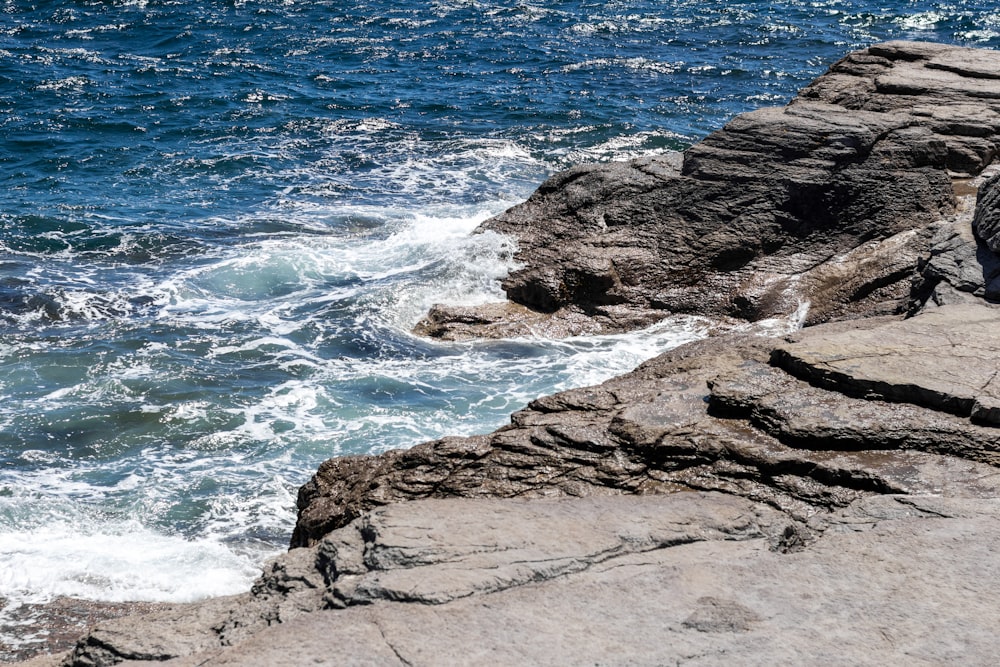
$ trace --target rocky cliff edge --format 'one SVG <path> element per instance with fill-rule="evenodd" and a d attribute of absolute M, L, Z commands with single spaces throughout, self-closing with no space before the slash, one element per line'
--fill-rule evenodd
<path fill-rule="evenodd" d="M 928 253 L 935 223 L 955 213 L 958 197 L 970 193 L 969 179 L 982 173 L 996 158 L 1000 123 L 1000 71 L 995 53 L 935 44 L 895 42 L 875 46 L 846 56 L 784 108 L 768 108 L 741 115 L 683 153 L 605 164 L 580 166 L 550 177 L 527 201 L 484 223 L 481 228 L 511 235 L 517 240 L 519 268 L 502 281 L 509 302 L 469 308 L 438 305 L 417 328 L 423 334 L 448 339 L 529 334 L 538 331 L 553 335 L 624 331 L 647 325 L 676 312 L 752 320 L 789 314 L 802 302 L 810 303 L 807 325 L 850 317 L 898 314 L 907 310 L 914 264 Z"/>
<path fill-rule="evenodd" d="M 682 311 L 753 321 L 810 302 L 808 328 L 776 339 L 736 330 L 671 350 L 602 385 L 538 398 L 493 434 L 433 441 L 405 451 L 328 460 L 299 492 L 299 519 L 289 552 L 269 564 L 251 592 L 98 624 L 65 656 L 39 659 L 36 664 L 105 665 L 155 660 L 177 665 L 398 664 L 992 664 L 1000 648 L 1000 560 L 1000 312 L 991 301 L 1000 294 L 1000 177 L 993 176 L 1000 121 L 1000 53 L 897 41 L 850 54 L 786 107 L 742 115 L 683 155 L 577 168 L 550 178 L 528 201 L 484 225 L 517 237 L 523 266 L 504 283 L 512 302 L 478 310 L 436 309 L 422 327 L 441 337 L 627 329 Z"/>

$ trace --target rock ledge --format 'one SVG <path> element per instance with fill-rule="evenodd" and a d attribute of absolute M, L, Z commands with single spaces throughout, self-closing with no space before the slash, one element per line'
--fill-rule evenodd
<path fill-rule="evenodd" d="M 93 666 L 157 661 L 175 665 L 434 664 L 992 664 L 1000 649 L 1000 607 L 1000 405 L 1000 307 L 1000 167 L 994 163 L 1000 129 L 1000 53 L 894 41 L 848 55 L 786 107 L 746 113 L 683 154 L 571 169 L 548 179 L 528 201 L 483 225 L 517 237 L 522 268 L 504 281 L 510 303 L 468 309 L 437 307 L 421 326 L 426 334 L 447 338 L 626 331 L 675 312 L 748 320 L 784 314 L 809 301 L 808 327 L 783 338 L 732 329 L 664 353 L 605 383 L 536 399 L 492 434 L 436 440 L 403 451 L 327 460 L 298 494 L 299 518 L 289 552 L 269 563 L 251 591 L 241 595 L 159 608 L 147 615 L 101 621 L 64 656 L 38 658 L 34 665 Z"/>

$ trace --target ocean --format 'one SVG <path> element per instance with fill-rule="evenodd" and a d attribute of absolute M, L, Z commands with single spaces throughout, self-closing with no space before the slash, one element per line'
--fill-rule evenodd
<path fill-rule="evenodd" d="M 513 242 L 493 234 L 469 235 L 481 221 L 525 199 L 546 176 L 571 165 L 682 150 L 744 110 L 783 104 L 847 51 L 888 39 L 929 40 L 991 48 L 1000 47 L 1000 4 L 996 0 L 723 2 L 711 0 L 585 2 L 407 1 L 0 0 L 0 595 L 11 606 L 69 595 L 92 600 L 185 601 L 246 590 L 266 558 L 285 549 L 294 523 L 296 491 L 329 456 L 381 452 L 443 436 L 491 432 L 534 397 L 603 381 L 672 346 L 707 335 L 711 321 L 679 317 L 634 334 L 560 340 L 539 338 L 446 344 L 416 337 L 409 331 L 434 302 L 473 304 L 503 298 L 497 282 L 513 264 Z"/>

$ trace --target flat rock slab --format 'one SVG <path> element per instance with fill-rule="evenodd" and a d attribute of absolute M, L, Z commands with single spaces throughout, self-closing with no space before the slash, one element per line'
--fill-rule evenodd
<path fill-rule="evenodd" d="M 319 545 L 320 561 L 332 586 L 328 602 L 336 606 L 368 604 L 381 600 L 435 604 L 553 579 L 591 568 L 628 554 L 651 551 L 699 541 L 765 539 L 776 544 L 791 521 L 776 510 L 738 497 L 696 493 L 650 496 L 613 496 L 531 501 L 483 499 L 460 504 L 452 500 L 422 500 L 424 511 L 415 513 L 410 503 L 396 504 L 370 512 L 346 528 L 331 533 Z"/>
<path fill-rule="evenodd" d="M 437 605 L 388 602 L 313 613 L 264 630 L 242 644 L 169 661 L 170 665 L 337 665 L 547 664 L 651 665 L 788 664 L 879 665 L 993 664 L 1000 647 L 995 629 L 1000 620 L 1000 562 L 994 556 L 1000 544 L 998 501 L 884 496 L 857 502 L 832 519 L 821 537 L 798 552 L 775 551 L 765 539 L 708 539 L 619 555 L 582 570 L 485 595 L 470 596 Z M 439 514 L 445 504 L 408 503 L 394 514 L 397 523 L 409 512 L 417 524 Z M 733 506 L 720 495 L 691 494 L 707 513 L 717 506 L 727 515 Z M 597 513 L 595 523 L 602 531 L 618 519 Z M 472 519 L 480 504 L 458 501 Z M 544 512 L 528 522 L 545 531 Z"/>
<path fill-rule="evenodd" d="M 721 375 L 712 381 L 711 400 L 714 411 L 730 416 L 748 419 L 752 425 L 796 449 L 827 450 L 827 454 L 840 458 L 847 452 L 859 452 L 867 462 L 860 467 L 877 473 L 888 481 L 897 477 L 870 459 L 875 450 L 883 451 L 895 459 L 907 450 L 947 455 L 925 457 L 930 467 L 967 468 L 969 473 L 953 479 L 948 495 L 960 494 L 959 490 L 985 489 L 991 496 L 1000 495 L 1000 430 L 994 426 L 974 424 L 967 418 L 916 405 L 857 398 L 815 387 L 767 364 L 749 360 L 733 373 Z M 920 486 L 892 484 L 896 488 L 911 493 L 920 493 Z"/>
<path fill-rule="evenodd" d="M 777 346 L 772 355 L 772 362 L 799 377 L 829 389 L 855 396 L 910 403 L 967 417 L 991 425 L 1000 425 L 1000 310 L 980 304 L 958 304 L 930 310 L 910 319 L 875 327 L 831 332 L 803 330 L 795 342 Z"/>

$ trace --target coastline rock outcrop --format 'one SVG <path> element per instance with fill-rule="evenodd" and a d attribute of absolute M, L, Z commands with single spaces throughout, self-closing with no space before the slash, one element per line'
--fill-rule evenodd
<path fill-rule="evenodd" d="M 505 233 L 517 239 L 519 267 L 502 282 L 509 301 L 525 308 L 436 306 L 416 330 L 446 339 L 531 333 L 533 329 L 566 334 L 627 330 L 644 326 L 675 312 L 755 320 L 793 312 L 801 300 L 810 302 L 809 324 L 850 317 L 903 313 L 907 308 L 914 266 L 932 243 L 927 225 L 955 212 L 954 178 L 975 177 L 995 159 L 1000 139 L 1000 61 L 994 53 L 936 44 L 892 42 L 847 55 L 785 107 L 763 109 L 741 115 L 680 155 L 646 157 L 626 162 L 578 166 L 550 177 L 526 202 L 482 224 L 481 229 Z"/>
<path fill-rule="evenodd" d="M 1000 326 L 1000 310 L 987 304 L 936 307 L 909 319 L 881 318 L 817 325 L 781 339 L 733 333 L 678 347 L 607 383 L 538 399 L 492 435 L 444 439 L 397 453 L 329 460 L 302 491 L 297 546 L 271 563 L 250 593 L 102 623 L 79 642 L 65 664 L 83 666 L 154 660 L 176 665 L 299 664 L 316 656 L 338 656 L 360 664 L 438 664 L 488 654 L 499 664 L 599 662 L 655 665 L 678 660 L 817 661 L 834 654 L 845 662 L 890 661 L 902 651 L 928 661 L 985 662 L 1000 646 L 987 626 L 1000 618 L 989 599 L 998 580 L 992 555 L 1000 544 L 1000 427 L 976 411 L 995 394 L 983 370 L 955 375 L 956 365 L 975 359 L 984 368 L 1000 366 L 1000 350 L 986 333 Z M 970 597 L 978 601 L 974 623 L 967 617 Z"/>
<path fill-rule="evenodd" d="M 957 493 L 982 488 L 990 497 L 1000 480 L 1000 439 L 995 410 L 1000 348 L 991 334 L 1000 327 L 1000 310 L 987 305 L 942 306 L 907 320 L 869 319 L 806 328 L 787 341 L 739 334 L 708 339 L 677 348 L 595 388 L 576 389 L 536 400 L 512 416 L 510 425 L 484 437 L 448 438 L 372 457 L 346 457 L 328 460 L 299 492 L 300 516 L 291 546 L 309 546 L 370 510 L 391 503 L 429 498 L 515 498 L 668 493 L 681 490 L 718 490 L 766 503 L 800 519 L 878 493 L 935 493 L 946 487 Z"/>
<path fill-rule="evenodd" d="M 536 399 L 493 434 L 444 438 L 402 451 L 327 460 L 298 493 L 299 518 L 289 552 L 269 563 L 251 591 L 241 595 L 161 608 L 147 616 L 103 621 L 68 654 L 34 663 L 91 666 L 159 661 L 174 665 L 429 664 L 744 664 L 992 664 L 998 652 L 1000 515 L 1000 311 L 1000 169 L 995 162 L 1000 124 L 1000 53 L 897 41 L 848 55 L 785 108 L 745 114 L 684 154 L 569 170 L 548 180 L 530 200 L 484 225 L 518 236 L 523 267 L 504 283 L 515 303 L 460 310 L 442 307 L 422 326 L 441 337 L 514 334 L 538 328 L 555 333 L 606 331 L 640 326 L 674 311 L 749 320 L 787 313 L 803 299 L 812 305 L 805 329 L 778 338 L 732 329 L 671 350 L 608 382 Z"/>

